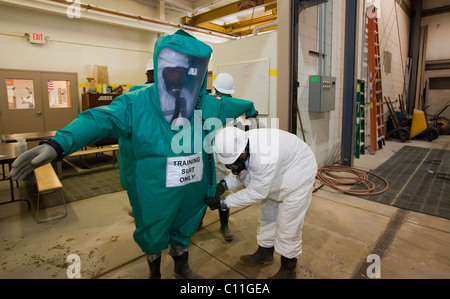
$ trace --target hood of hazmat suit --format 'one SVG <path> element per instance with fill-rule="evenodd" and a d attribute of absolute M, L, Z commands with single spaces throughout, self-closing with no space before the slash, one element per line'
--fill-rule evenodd
<path fill-rule="evenodd" d="M 161 108 L 166 120 L 171 123 L 176 119 L 180 117 L 189 119 L 191 117 L 206 74 L 209 58 L 198 57 L 179 52 L 170 48 L 163 48 L 159 53 L 157 64 L 157 69 L 158 89 Z"/>
<path fill-rule="evenodd" d="M 229 118 L 235 118 L 245 113 L 248 118 L 255 115 L 256 111 L 252 102 L 234 98 L 224 97 L 220 100 L 206 92 L 206 74 L 208 61 L 212 52 L 211 47 L 201 42 L 181 29 L 174 34 L 160 37 L 156 42 L 153 58 L 155 69 L 155 84 L 147 86 L 117 97 L 110 105 L 97 107 L 84 111 L 71 123 L 57 132 L 53 139 L 61 145 L 66 156 L 86 145 L 110 137 L 119 138 L 119 159 L 120 181 L 127 193 L 134 213 L 136 229 L 133 238 L 146 254 L 156 254 L 168 247 L 188 246 L 191 237 L 197 230 L 206 208 L 204 201 L 206 197 L 214 195 L 216 187 L 215 164 L 211 145 L 215 130 L 224 125 Z M 211 122 L 212 117 L 218 121 Z"/>

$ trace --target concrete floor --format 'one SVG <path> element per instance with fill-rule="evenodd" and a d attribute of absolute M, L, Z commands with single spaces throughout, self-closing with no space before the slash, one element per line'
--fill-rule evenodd
<path fill-rule="evenodd" d="M 41 224 L 36 223 L 33 215 L 24 203 L 16 203 L 0 206 L 0 278 L 68 278 L 67 269 L 73 269 L 76 264 L 73 260 L 68 260 L 68 255 L 77 254 L 80 259 L 81 278 L 147 278 L 149 273 L 145 256 L 132 239 L 134 220 L 127 214 L 131 209 L 125 192 L 121 191 L 75 202 L 68 205 L 68 214 L 66 218 Z M 397 208 L 342 194 L 328 187 L 323 187 L 314 193 L 312 203 L 306 216 L 303 232 L 303 254 L 297 263 L 297 278 L 328 278 L 332 279 L 357 277 L 358 269 L 365 271 L 364 262 L 383 236 L 392 228 L 392 218 L 399 214 Z M 450 220 L 413 212 L 406 212 L 397 232 L 388 234 L 387 246 L 383 249 L 380 270 L 381 278 L 450 278 Z M 274 264 L 269 266 L 247 266 L 239 262 L 240 255 L 252 253 L 257 249 L 256 236 L 258 205 L 240 209 L 233 209 L 230 218 L 230 227 L 236 238 L 230 243 L 223 241 L 219 232 L 218 211 L 207 211 L 203 227 L 193 238 L 190 248 L 190 267 L 206 278 L 236 279 L 255 278 L 266 278 L 276 273 L 280 264 L 280 256 L 276 253 Z M 404 145 L 422 146 L 449 150 L 450 136 L 442 136 L 432 142 L 417 140 L 406 143 L 388 141 L 385 147 L 374 155 L 365 155 L 360 159 L 355 159 L 355 166 L 368 170 L 376 168 Z M 173 278 L 173 263 L 166 249 L 163 253 L 161 267 L 163 278 Z M 8 182 L 0 182 L 0 202 L 9 200 Z"/>

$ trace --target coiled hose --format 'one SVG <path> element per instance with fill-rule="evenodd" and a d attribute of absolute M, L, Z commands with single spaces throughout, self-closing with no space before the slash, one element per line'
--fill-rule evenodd
<path fill-rule="evenodd" d="M 317 177 L 323 184 L 347 194 L 356 195 L 374 195 L 384 193 L 389 187 L 389 182 L 384 178 L 371 172 L 356 168 L 347 166 L 324 166 L 326 167 L 318 168 Z M 384 189 L 378 191 L 374 191 L 376 187 L 375 183 L 369 179 L 369 173 L 382 181 L 386 185 Z M 360 185 L 364 186 L 364 190 L 352 190 L 351 187 L 356 185 Z M 347 188 L 342 188 L 342 186 L 351 186 Z"/>

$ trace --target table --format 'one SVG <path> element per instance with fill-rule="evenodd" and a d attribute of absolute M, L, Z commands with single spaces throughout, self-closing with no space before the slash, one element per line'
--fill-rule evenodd
<path fill-rule="evenodd" d="M 16 157 L 14 149 L 14 143 L 0 143 L 0 163 L 2 164 L 3 176 L 3 180 L 4 180 L 8 179 L 10 183 L 11 200 L 6 202 L 1 202 L 0 205 L 23 201 L 27 202 L 29 210 L 30 208 L 31 210 L 31 205 L 29 201 L 26 199 L 15 199 L 14 194 L 14 186 L 13 181 L 10 177 L 6 178 L 4 165 L 8 163 L 9 169 L 10 172 L 11 170 L 11 166 L 14 161 Z"/>
<path fill-rule="evenodd" d="M 56 133 L 56 131 L 44 131 L 42 132 L 32 132 L 24 133 L 10 134 L 6 134 L 2 135 L 2 142 L 5 143 L 12 143 L 17 142 L 16 139 L 18 137 L 25 137 L 26 141 L 37 141 L 47 137 L 54 137 Z"/>

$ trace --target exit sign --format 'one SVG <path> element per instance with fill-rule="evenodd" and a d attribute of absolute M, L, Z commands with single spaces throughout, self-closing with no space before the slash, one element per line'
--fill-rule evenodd
<path fill-rule="evenodd" d="M 26 33 L 25 35 L 29 41 L 30 43 L 45 44 L 46 42 L 46 37 L 44 34 L 40 33 Z"/>

